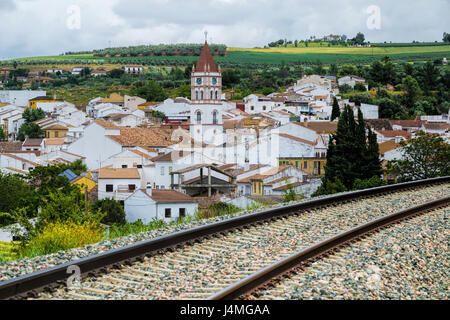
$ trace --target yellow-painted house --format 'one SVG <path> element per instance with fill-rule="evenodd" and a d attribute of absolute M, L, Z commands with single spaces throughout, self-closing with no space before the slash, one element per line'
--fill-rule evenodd
<path fill-rule="evenodd" d="M 28 103 L 28 107 L 34 109 L 38 108 L 37 107 L 37 103 L 44 102 L 52 102 L 56 101 L 54 98 L 46 96 L 41 96 L 29 100 Z"/>
<path fill-rule="evenodd" d="M 306 157 L 299 158 L 279 158 L 279 166 L 291 165 L 307 173 L 312 176 L 321 176 L 325 174 L 325 170 L 326 158 L 324 157 L 312 157 L 314 158 Z"/>
<path fill-rule="evenodd" d="M 56 124 L 42 129 L 45 133 L 45 137 L 48 138 L 62 138 L 66 137 L 69 129 L 62 125 Z"/>
<path fill-rule="evenodd" d="M 81 190 L 82 193 L 84 194 L 86 190 L 89 192 L 97 185 L 96 182 L 91 179 L 87 177 L 79 177 L 71 181 L 71 184 L 74 185 L 74 184 L 79 186 Z"/>

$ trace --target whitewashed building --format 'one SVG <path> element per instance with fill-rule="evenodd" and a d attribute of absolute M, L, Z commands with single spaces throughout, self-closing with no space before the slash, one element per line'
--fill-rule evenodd
<path fill-rule="evenodd" d="M 139 220 L 147 224 L 155 220 L 161 220 L 169 223 L 178 219 L 194 215 L 198 209 L 198 203 L 191 197 L 183 193 L 172 190 L 154 190 L 150 187 L 147 188 L 139 189 L 125 200 L 124 205 L 126 216 L 126 220 L 129 222 L 135 222 Z"/>

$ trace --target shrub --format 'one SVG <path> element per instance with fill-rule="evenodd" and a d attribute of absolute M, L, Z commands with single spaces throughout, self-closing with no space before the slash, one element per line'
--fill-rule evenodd
<path fill-rule="evenodd" d="M 208 209 L 200 210 L 196 213 L 195 217 L 198 219 L 205 219 L 220 216 L 229 215 L 240 211 L 242 210 L 238 207 L 228 203 L 221 202 L 217 202 L 212 204 L 211 204 Z"/>
<path fill-rule="evenodd" d="M 362 180 L 360 179 L 356 179 L 354 183 L 353 188 L 355 190 L 360 190 L 364 189 L 373 188 L 380 186 L 384 183 L 383 182 L 378 176 L 371 177 L 373 178 Z"/>
<path fill-rule="evenodd" d="M 293 187 L 289 182 L 287 185 L 288 189 L 284 191 L 283 198 L 283 202 L 287 203 L 288 202 L 295 201 L 297 200 L 297 196 Z"/>
<path fill-rule="evenodd" d="M 113 225 L 109 230 L 109 238 L 111 239 L 123 237 L 132 234 L 138 234 L 144 232 L 146 232 L 163 228 L 168 225 L 164 221 L 160 220 L 153 221 L 148 224 L 144 224 L 141 220 L 139 220 L 133 223 L 127 223 L 123 225 Z"/>
<path fill-rule="evenodd" d="M 70 221 L 60 222 L 50 223 L 43 228 L 42 232 L 33 237 L 28 244 L 20 249 L 19 254 L 23 257 L 31 257 L 49 254 L 58 252 L 62 250 L 66 250 L 74 248 L 78 248 L 88 244 L 98 243 L 104 239 L 104 231 L 94 222 L 86 222 L 79 224 Z"/>
<path fill-rule="evenodd" d="M 126 215 L 122 206 L 118 201 L 111 199 L 102 199 L 104 200 L 99 200 L 94 204 L 93 209 L 94 213 L 95 212 L 99 211 L 107 215 L 102 219 L 102 223 L 109 225 L 114 224 L 124 225 L 126 222 Z"/>

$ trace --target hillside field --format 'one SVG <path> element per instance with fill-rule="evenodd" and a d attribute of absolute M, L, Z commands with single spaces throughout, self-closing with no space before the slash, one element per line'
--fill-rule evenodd
<path fill-rule="evenodd" d="M 438 59 L 445 57 L 450 58 L 450 45 L 420 46 L 379 47 L 360 47 L 322 46 L 312 45 L 307 47 L 247 48 L 240 48 L 228 47 L 226 57 L 215 57 L 215 60 L 225 68 L 249 65 L 261 65 L 265 64 L 274 65 L 284 63 L 314 63 L 319 62 L 327 64 L 336 63 L 369 63 L 384 56 L 389 56 L 393 61 L 414 62 L 420 62 Z M 97 57 L 92 54 L 75 54 L 71 55 L 64 55 L 26 58 L 16 59 L 19 65 L 64 67 L 80 64 L 85 64 L 97 67 L 103 66 L 109 69 L 115 65 L 131 64 L 158 65 L 186 65 L 195 63 L 199 58 L 195 56 L 157 56 L 135 57 Z M 8 61 L 1 61 L 3 65 L 10 65 L 13 60 Z"/>

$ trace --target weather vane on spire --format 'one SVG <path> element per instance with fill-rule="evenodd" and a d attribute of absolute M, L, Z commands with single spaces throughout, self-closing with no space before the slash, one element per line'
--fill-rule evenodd
<path fill-rule="evenodd" d="M 207 42 L 208 31 L 206 29 L 204 33 L 205 35 L 205 42 Z"/>

